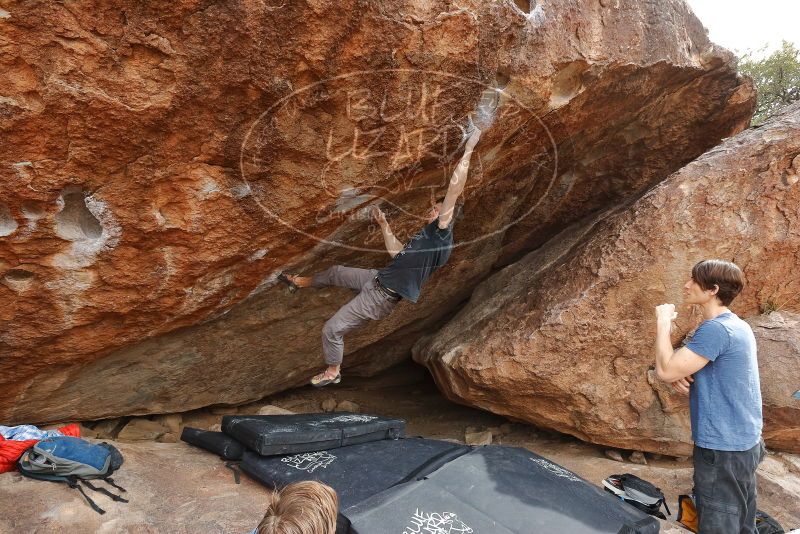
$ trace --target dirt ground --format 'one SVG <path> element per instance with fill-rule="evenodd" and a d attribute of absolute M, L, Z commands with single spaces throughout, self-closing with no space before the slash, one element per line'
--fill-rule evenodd
<path fill-rule="evenodd" d="M 75 491 L 57 484 L 25 479 L 16 473 L 0 474 L 0 533 L 11 532 L 133 532 L 137 533 L 186 532 L 242 533 L 251 530 L 263 514 L 263 504 L 267 489 L 243 475 L 241 484 L 234 484 L 231 473 L 217 457 L 183 443 L 159 443 L 139 437 L 136 442 L 127 440 L 118 428 L 137 420 L 163 420 L 163 416 L 125 419 L 85 423 L 88 437 L 92 429 L 114 428 L 115 444 L 126 458 L 126 465 L 114 476 L 117 482 L 128 489 L 129 504 L 114 503 L 102 497 L 96 499 L 108 512 L 104 515 L 95 514 Z M 692 460 L 647 456 L 647 466 L 628 462 L 629 451 L 619 451 L 626 460 L 622 463 L 606 457 L 607 448 L 582 442 L 572 437 L 509 421 L 496 415 L 452 403 L 442 397 L 425 369 L 411 363 L 404 363 L 375 377 L 359 378 L 345 375 L 341 384 L 320 389 L 304 387 L 239 407 L 219 406 L 180 414 L 180 425 L 209 429 L 219 424 L 223 413 L 253 413 L 270 404 L 296 412 L 316 412 L 344 401 L 356 403 L 360 412 L 377 414 L 406 420 L 406 435 L 463 441 L 467 432 L 492 431 L 493 443 L 524 447 L 564 466 L 596 485 L 611 474 L 630 472 L 651 481 L 664 491 L 674 519 L 678 495 L 691 492 L 692 483 Z M 779 520 L 786 529 L 800 527 L 800 456 L 770 453 L 759 469 L 759 507 Z M 687 532 L 671 520 L 662 522 L 662 533 Z"/>

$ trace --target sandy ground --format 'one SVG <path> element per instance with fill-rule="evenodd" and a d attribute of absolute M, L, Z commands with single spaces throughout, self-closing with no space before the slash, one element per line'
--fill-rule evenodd
<path fill-rule="evenodd" d="M 16 473 L 0 474 L 0 533 L 91 532 L 130 532 L 134 533 L 187 532 L 244 533 L 253 528 L 262 514 L 266 489 L 243 475 L 241 484 L 235 484 L 230 470 L 215 456 L 182 443 L 116 442 L 126 459 L 126 465 L 114 476 L 117 482 L 128 489 L 129 504 L 115 503 L 101 495 L 95 500 L 108 512 L 101 516 L 92 511 L 77 492 L 58 484 L 25 479 Z M 494 443 L 525 447 L 566 467 L 596 485 L 609 474 L 629 472 L 651 481 L 663 490 L 674 514 L 678 495 L 691 492 L 692 461 L 647 457 L 648 465 L 618 462 L 605 457 L 606 448 L 584 443 L 572 437 L 510 422 L 499 416 L 451 403 L 443 398 L 424 369 L 409 362 L 371 378 L 346 377 L 340 385 L 319 389 L 305 387 L 237 408 L 216 407 L 214 415 L 206 409 L 183 413 L 183 424 L 207 429 L 221 421 L 220 412 L 253 413 L 268 403 L 298 412 L 317 412 L 326 400 L 350 401 L 359 405 L 360 411 L 404 419 L 407 423 L 407 435 L 464 441 L 466 431 L 493 430 Z M 759 507 L 777 518 L 787 529 L 800 527 L 800 456 L 771 453 L 759 469 Z M 673 521 L 665 521 L 661 527 L 664 533 L 686 532 Z"/>

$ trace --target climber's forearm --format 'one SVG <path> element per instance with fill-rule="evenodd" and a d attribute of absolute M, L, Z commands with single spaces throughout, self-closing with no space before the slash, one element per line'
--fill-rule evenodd
<path fill-rule="evenodd" d="M 454 209 L 458 199 L 464 190 L 469 172 L 470 162 L 472 154 L 472 148 L 468 147 L 452 175 L 450 181 L 441 209 L 439 218 L 440 226 L 447 226 L 452 218 Z"/>
<path fill-rule="evenodd" d="M 381 229 L 383 235 L 386 248 L 391 257 L 393 257 L 399 252 L 403 249 L 403 245 L 393 234 L 387 222 Z"/>

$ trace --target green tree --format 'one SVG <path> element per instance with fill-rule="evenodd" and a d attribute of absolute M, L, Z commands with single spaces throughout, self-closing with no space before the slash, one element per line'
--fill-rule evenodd
<path fill-rule="evenodd" d="M 800 50 L 792 43 L 783 40 L 781 49 L 777 50 L 764 59 L 755 59 L 754 54 L 761 51 L 748 52 L 740 58 L 739 67 L 740 72 L 749 76 L 753 79 L 757 90 L 758 98 L 756 111 L 752 121 L 754 125 L 760 124 L 782 107 L 793 102 L 800 100 Z"/>

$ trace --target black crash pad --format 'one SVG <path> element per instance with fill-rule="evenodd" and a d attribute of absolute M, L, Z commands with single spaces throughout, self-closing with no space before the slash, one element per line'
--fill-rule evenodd
<path fill-rule="evenodd" d="M 221 432 L 207 431 L 189 427 L 184 427 L 180 439 L 185 442 L 212 452 L 227 460 L 237 461 L 240 460 L 245 449 L 244 446 L 235 439 Z"/>
<path fill-rule="evenodd" d="M 338 492 L 340 510 L 350 507 L 379 492 L 396 484 L 428 474 L 449 461 L 470 451 L 470 447 L 443 441 L 420 438 L 406 438 L 395 440 L 385 440 L 347 446 L 325 451 L 299 453 L 293 455 L 264 457 L 251 452 L 244 452 L 241 470 L 271 488 L 279 489 L 293 482 L 304 480 L 317 480 L 329 485 Z"/>
<path fill-rule="evenodd" d="M 350 522 L 350 534 L 378 534 L 390 532 L 443 532 L 463 534 L 536 534 L 540 533 L 587 534 L 650 534 L 659 532 L 658 521 L 607 493 L 560 466 L 524 449 L 499 446 L 488 446 L 476 449 L 444 465 L 424 479 L 394 486 L 341 512 Z"/>
<path fill-rule="evenodd" d="M 346 412 L 281 415 L 231 415 L 222 417 L 222 432 L 236 439 L 252 451 L 264 456 L 328 450 L 348 445 L 388 439 L 397 439 L 404 435 L 405 421 L 364 414 L 358 414 Z"/>

